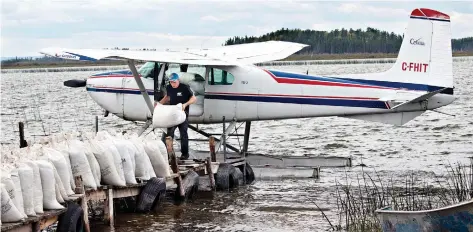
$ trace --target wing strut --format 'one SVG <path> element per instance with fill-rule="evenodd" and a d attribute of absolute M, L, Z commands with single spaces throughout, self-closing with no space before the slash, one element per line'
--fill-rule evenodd
<path fill-rule="evenodd" d="M 141 93 L 144 98 L 145 101 L 149 108 L 151 115 L 153 115 L 154 108 L 149 96 L 140 77 L 139 76 L 138 72 L 134 64 L 134 60 L 128 59 L 130 60 L 127 60 L 128 65 L 133 74 L 135 81 L 136 81 Z"/>

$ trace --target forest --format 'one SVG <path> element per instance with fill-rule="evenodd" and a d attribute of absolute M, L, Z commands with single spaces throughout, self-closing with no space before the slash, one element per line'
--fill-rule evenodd
<path fill-rule="evenodd" d="M 369 27 L 365 30 L 359 29 L 355 30 L 351 29 L 348 30 L 343 28 L 330 31 L 322 31 L 294 29 L 283 28 L 279 30 L 262 35 L 258 37 L 250 36 L 240 37 L 236 36 L 228 39 L 224 45 L 230 45 L 273 40 L 295 42 L 311 45 L 298 52 L 298 54 L 306 55 L 311 54 L 335 54 L 358 53 L 397 53 L 402 43 L 403 35 L 399 35 L 392 32 L 383 31 Z M 473 36 L 459 39 L 452 39 L 452 48 L 453 52 L 469 52 L 473 51 Z"/>

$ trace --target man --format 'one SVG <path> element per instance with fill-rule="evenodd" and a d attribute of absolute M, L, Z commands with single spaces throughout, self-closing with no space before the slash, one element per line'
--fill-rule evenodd
<path fill-rule="evenodd" d="M 187 132 L 188 126 L 189 104 L 190 105 L 196 102 L 196 98 L 193 92 L 188 85 L 183 84 L 179 82 L 179 77 L 176 73 L 172 73 L 169 78 L 170 84 L 166 89 L 167 90 L 165 96 L 160 101 L 161 104 L 165 104 L 169 102 L 172 105 L 177 105 L 178 103 L 182 103 L 182 110 L 184 110 L 186 115 L 186 120 L 182 123 L 176 126 L 167 129 L 167 136 L 174 138 L 174 131 L 178 126 L 181 138 L 181 159 L 184 160 L 189 158 L 188 149 L 188 136 Z"/>

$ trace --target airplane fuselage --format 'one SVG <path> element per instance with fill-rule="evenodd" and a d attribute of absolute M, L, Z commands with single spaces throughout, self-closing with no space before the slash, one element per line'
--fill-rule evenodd
<path fill-rule="evenodd" d="M 441 87 L 412 83 L 401 83 L 378 80 L 389 73 L 358 74 L 328 77 L 308 75 L 263 69 L 256 66 L 231 66 L 233 67 L 203 68 L 201 74 L 205 79 L 202 84 L 205 92 L 196 95 L 199 99 L 196 105 L 191 105 L 190 123 L 200 124 L 219 123 L 223 121 L 253 121 L 313 117 L 367 115 L 400 112 L 422 112 L 429 109 L 434 109 L 451 103 L 454 99 L 452 94 L 437 94 L 422 104 L 412 104 L 395 111 L 391 109 L 394 105 L 384 99 L 388 96 L 403 94 L 414 94 L 418 92 L 439 90 Z M 133 121 L 145 121 L 152 116 L 130 71 L 126 71 L 97 74 L 87 79 L 87 90 L 91 97 L 103 108 L 121 118 Z M 141 77 L 151 99 L 154 100 L 154 79 Z M 219 82 L 226 79 L 225 83 Z"/>

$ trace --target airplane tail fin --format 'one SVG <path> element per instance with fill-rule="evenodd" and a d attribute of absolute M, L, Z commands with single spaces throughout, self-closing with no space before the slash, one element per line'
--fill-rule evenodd
<path fill-rule="evenodd" d="M 395 125 L 403 125 L 425 112 L 425 110 L 415 111 L 402 111 L 401 108 L 408 108 L 410 104 L 419 102 L 430 98 L 437 94 L 444 93 L 453 95 L 453 83 L 451 33 L 450 17 L 446 14 L 431 9 L 423 8 L 419 8 L 412 11 L 403 38 L 396 62 L 390 69 L 378 77 L 385 81 L 401 83 L 405 86 L 409 84 L 411 88 L 423 92 L 416 92 L 399 90 L 392 95 L 381 98 L 389 107 L 392 111 L 391 113 L 344 116 L 349 118 Z"/>
<path fill-rule="evenodd" d="M 430 92 L 438 89 L 438 87 L 444 87 L 453 88 L 452 56 L 451 39 L 451 28 L 449 15 L 431 9 L 421 8 L 412 10 L 398 55 L 396 62 L 391 69 L 387 71 L 386 76 L 390 81 L 425 85 L 425 89 L 421 89 Z"/>

